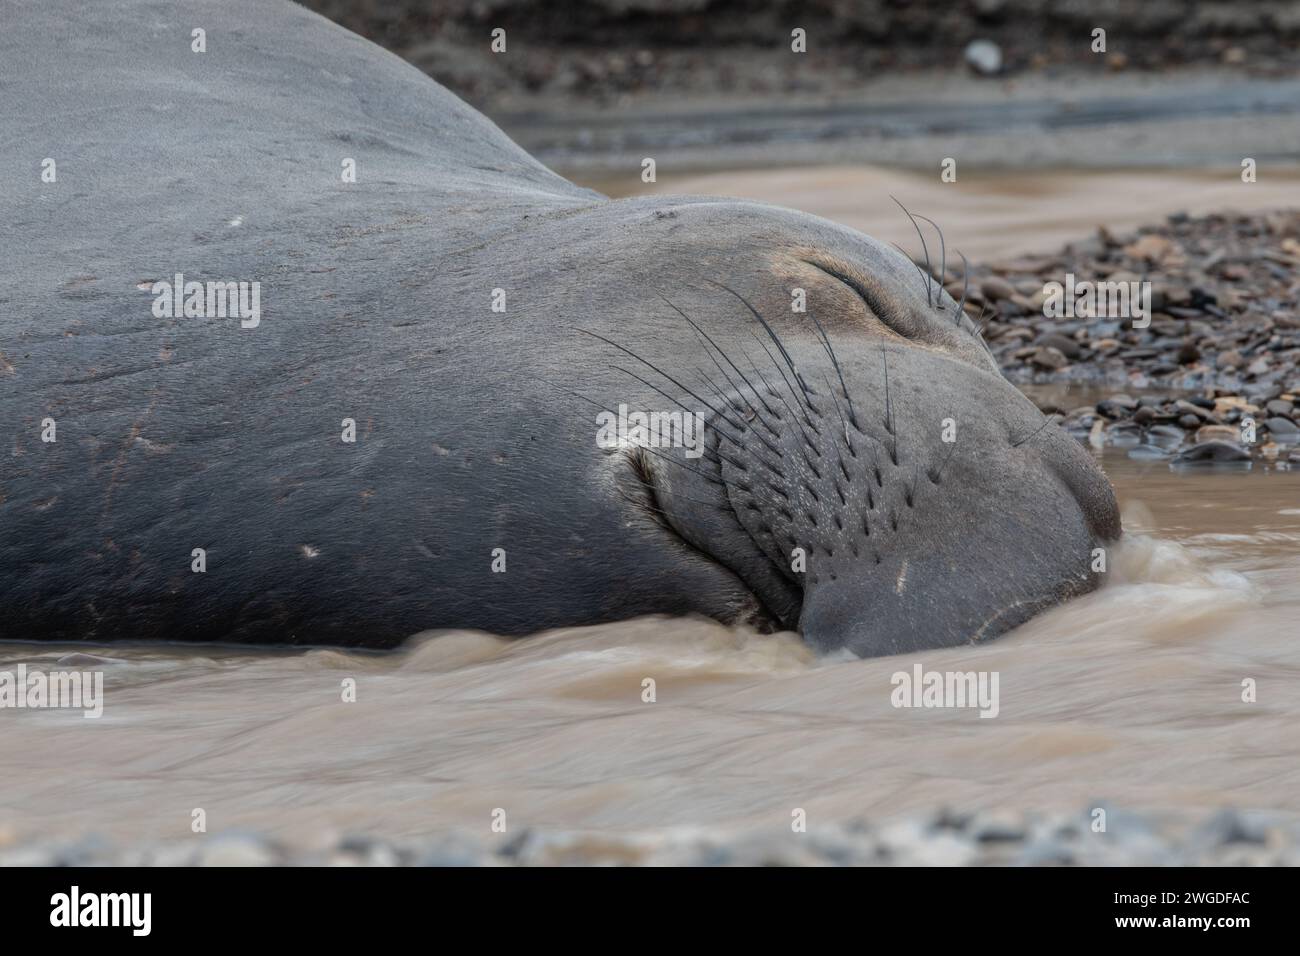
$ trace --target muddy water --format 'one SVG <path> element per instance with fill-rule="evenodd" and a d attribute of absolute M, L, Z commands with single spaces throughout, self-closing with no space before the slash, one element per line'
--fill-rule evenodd
<path fill-rule="evenodd" d="M 505 809 L 512 832 L 522 825 L 609 829 L 788 826 L 792 807 L 803 807 L 815 821 L 956 807 L 1077 808 L 1101 800 L 1138 809 L 1204 809 L 1230 804 L 1300 814 L 1300 470 L 1185 471 L 1108 452 L 1103 460 L 1123 503 L 1128 537 L 1112 555 L 1106 588 L 1038 618 L 991 645 L 862 662 L 816 661 L 793 636 L 762 637 L 702 621 L 643 620 L 510 642 L 470 633 L 420 638 L 400 655 L 370 656 L 323 650 L 280 654 L 209 650 L 103 648 L 106 702 L 98 721 L 65 711 L 0 710 L 0 843 L 33 836 L 77 837 L 94 831 L 117 841 L 186 838 L 194 808 L 205 809 L 210 833 L 247 827 L 311 846 L 338 832 L 371 831 L 398 838 L 461 826 L 486 834 L 494 808 Z M 971 710 L 897 709 L 891 705 L 891 676 L 918 663 L 928 670 L 988 671 L 999 674 L 999 713 L 990 720 Z M 1024 241 L 1055 242 L 1033 197 L 992 201 L 1003 233 Z M 26 663 L 50 669 L 73 648 L 0 646 L 0 671 Z M 1197 193 L 1186 180 L 1124 216 L 1151 218 Z M 975 236 L 980 205 L 949 205 L 946 225 Z M 835 191 L 798 203 L 834 217 Z M 656 701 L 641 699 L 646 678 L 655 680 Z M 347 679 L 356 680 L 356 702 L 342 701 Z M 1257 700 L 1241 700 L 1246 679 L 1255 681 Z M 1075 236 L 1095 225 L 1078 212 Z"/>
<path fill-rule="evenodd" d="M 405 837 L 454 826 L 486 830 L 495 807 L 513 824 L 632 830 L 671 826 L 785 826 L 795 806 L 822 820 L 952 807 L 1076 808 L 1100 799 L 1138 808 L 1211 808 L 1226 804 L 1300 812 L 1300 475 L 1276 471 L 1178 473 L 1115 454 L 1103 460 L 1123 501 L 1129 538 L 1112 556 L 1109 585 L 987 646 L 860 662 L 816 661 L 791 636 L 763 637 L 700 621 L 641 620 L 602 628 L 561 631 L 516 644 L 469 632 L 418 640 L 406 653 L 378 658 L 323 650 L 274 656 L 227 652 L 113 651 L 122 663 L 104 665 L 107 703 L 98 721 L 59 711 L 0 712 L 0 833 L 76 836 L 92 830 L 118 840 L 183 838 L 194 807 L 206 809 L 210 831 L 249 827 L 310 844 L 333 832 L 367 830 Z M 1000 713 L 988 720 L 973 710 L 895 709 L 890 676 L 919 662 L 928 670 L 997 671 Z M 9 646 L 0 649 L 0 670 L 23 660 L 51 668 L 60 651 Z M 341 701 L 344 678 L 357 680 L 357 702 Z M 1256 681 L 1257 701 L 1242 702 L 1242 680 Z M 641 700 L 645 678 L 656 681 L 656 702 Z"/>

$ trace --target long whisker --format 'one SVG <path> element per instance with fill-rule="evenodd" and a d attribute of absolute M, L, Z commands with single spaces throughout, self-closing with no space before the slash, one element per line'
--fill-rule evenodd
<path fill-rule="evenodd" d="M 928 248 L 915 217 L 896 198 L 891 195 L 891 198 L 908 217 L 912 222 L 921 242 L 926 262 L 926 268 L 927 280 L 926 284 L 927 298 L 927 304 L 933 307 L 930 292 L 930 284 L 929 280 L 932 275 L 932 268 L 928 252 Z"/>
<path fill-rule="evenodd" d="M 721 485 L 724 484 L 720 478 L 711 475 L 685 462 L 674 458 L 661 452 L 657 449 L 642 445 L 635 445 L 639 449 L 654 454 L 674 464 L 692 471 L 709 482 Z M 556 389 L 590 404 L 604 412 L 617 417 L 617 413 L 589 397 L 545 379 L 540 380 Z"/>
<path fill-rule="evenodd" d="M 723 289 L 741 301 L 767 332 L 769 336 L 777 347 L 788 366 L 796 381 L 806 396 L 811 394 L 806 383 L 803 379 L 780 338 L 769 324 L 752 304 L 736 291 L 723 283 L 710 279 L 705 279 L 709 282 Z"/>
<path fill-rule="evenodd" d="M 927 298 L 929 301 L 929 279 L 926 272 L 922 268 L 898 243 L 890 241 L 892 245 L 899 250 L 902 255 L 910 262 L 912 262 L 918 273 L 922 277 L 927 293 Z"/>
<path fill-rule="evenodd" d="M 775 415 L 775 411 L 769 406 L 743 372 L 711 336 L 700 327 L 693 319 L 661 293 L 656 292 L 660 298 L 680 315 L 727 361 L 749 388 L 750 390 L 769 413 Z M 724 372 L 719 364 L 719 368 L 730 383 L 730 377 Z M 715 358 L 714 363 L 718 364 Z"/>
<path fill-rule="evenodd" d="M 677 405 L 690 414 L 695 414 L 697 410 L 690 408 L 678 399 L 634 372 L 621 366 L 614 365 L 610 367 L 633 378 L 650 388 L 669 401 Z M 711 404 L 688 389 L 689 394 L 739 433 L 746 431 L 745 427 L 729 420 Z M 713 427 L 721 434 L 738 444 L 740 439 L 715 423 Z"/>
<path fill-rule="evenodd" d="M 955 441 L 949 444 L 949 450 L 940 465 L 940 466 L 932 480 L 937 483 L 954 451 L 955 451 L 956 443 Z"/>
<path fill-rule="evenodd" d="M 917 218 L 927 222 L 935 229 L 939 236 L 941 244 L 941 266 L 939 280 L 940 290 L 946 281 L 946 243 L 941 229 L 933 220 L 923 215 L 917 214 Z M 936 294 L 936 305 L 941 312 L 942 306 L 941 296 Z"/>
<path fill-rule="evenodd" d="M 825 349 L 833 364 L 849 407 L 849 418 L 860 433 L 861 429 L 857 422 L 852 400 L 845 383 L 840 364 L 831 344 L 829 337 L 813 313 L 807 313 L 814 323 L 821 337 Z M 829 379 L 826 386 L 830 388 Z"/>
<path fill-rule="evenodd" d="M 800 402 L 800 395 L 796 393 L 781 365 L 777 362 L 767 345 L 755 335 L 753 335 L 756 342 L 764 349 L 777 371 L 781 376 L 786 387 L 799 405 L 804 420 L 815 433 L 820 436 L 820 432 L 807 413 L 806 402 Z M 787 408 L 790 408 L 789 404 L 785 403 Z"/>
<path fill-rule="evenodd" d="M 1025 444 L 1034 438 L 1044 430 L 1048 425 L 1052 424 L 1052 417 L 1046 416 L 1042 425 L 1032 433 L 1025 438 L 1012 443 L 1012 447 L 1019 447 Z"/>
<path fill-rule="evenodd" d="M 772 387 L 755 363 L 751 359 L 751 365 L 755 374 L 768 389 L 770 393 L 782 403 L 790 413 L 794 422 L 799 429 L 806 444 L 820 456 L 820 452 L 813 443 L 798 416 L 783 395 Z"/>
<path fill-rule="evenodd" d="M 761 433 L 754 429 L 747 429 L 746 433 L 751 434 L 766 446 L 770 450 L 782 458 L 785 454 L 777 447 L 767 440 Z M 726 402 L 726 398 L 712 381 L 706 378 L 706 380 L 710 387 Z M 774 435 L 778 433 L 773 430 Z"/>
<path fill-rule="evenodd" d="M 960 326 L 962 318 L 965 317 L 964 308 L 967 298 L 969 279 L 969 269 L 966 257 L 957 249 L 957 254 L 961 257 L 963 264 L 963 288 L 961 300 L 959 304 L 954 318 L 956 325 Z"/>
<path fill-rule="evenodd" d="M 886 396 L 886 429 L 892 440 L 892 446 L 890 450 L 891 460 L 895 467 L 898 463 L 897 450 L 898 441 L 893 422 L 893 412 L 890 391 L 887 357 L 886 349 L 881 350 L 884 369 L 884 385 Z"/>
<path fill-rule="evenodd" d="M 616 348 L 645 365 L 669 381 L 708 408 L 738 431 L 743 432 L 745 429 L 743 425 L 728 419 L 724 413 L 714 407 L 686 386 L 631 350 L 599 334 L 583 329 L 575 328 L 575 330 L 591 336 Z M 676 399 L 659 390 L 655 389 L 672 401 L 682 404 Z M 653 388 L 654 386 L 637 376 L 633 375 L 645 384 Z M 632 375 L 630 371 L 614 366 L 627 374 Z"/>

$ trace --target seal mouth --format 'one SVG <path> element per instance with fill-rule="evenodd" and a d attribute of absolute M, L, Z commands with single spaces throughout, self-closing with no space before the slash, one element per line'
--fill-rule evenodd
<path fill-rule="evenodd" d="M 767 564 L 767 559 L 749 538 L 727 495 L 719 492 L 707 500 L 687 497 L 683 491 L 665 487 L 665 474 L 654 465 L 654 452 L 635 446 L 624 455 L 629 470 L 640 492 L 640 499 L 624 496 L 672 540 L 673 546 L 689 556 L 693 562 L 700 562 L 734 579 L 736 589 L 744 593 L 728 623 L 745 623 L 764 633 L 793 629 L 798 619 L 798 603 L 791 608 L 791 591 L 752 586 L 745 575 Z M 693 523 L 680 517 L 684 506 L 710 513 L 714 522 L 724 528 L 737 530 L 745 536 L 749 552 L 742 546 L 726 552 L 731 560 L 724 560 L 700 539 Z M 742 544 L 734 534 L 727 537 L 736 544 Z M 703 491 L 698 485 L 692 491 Z M 700 476 L 708 475 L 701 469 Z"/>
<path fill-rule="evenodd" d="M 1059 603 L 1058 599 L 1048 594 L 1028 599 L 1017 599 L 995 611 L 973 632 L 969 640 L 970 644 L 985 643 L 1025 623 L 1037 615 Z"/>

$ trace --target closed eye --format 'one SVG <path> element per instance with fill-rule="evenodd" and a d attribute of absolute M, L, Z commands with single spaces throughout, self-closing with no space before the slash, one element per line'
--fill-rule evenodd
<path fill-rule="evenodd" d="M 811 260 L 802 260 L 807 264 L 815 268 L 846 286 L 860 298 L 870 314 L 892 331 L 904 338 L 910 340 L 915 338 L 914 331 L 907 328 L 894 317 L 890 310 L 886 308 L 875 293 L 855 278 L 833 267 Z"/>
<path fill-rule="evenodd" d="M 801 260 L 846 286 L 858 296 L 869 312 L 888 329 L 906 340 L 918 342 L 935 342 L 924 326 L 919 327 L 906 316 L 888 308 L 873 289 L 842 270 L 816 261 L 805 259 Z M 993 364 L 996 371 L 997 363 L 987 343 L 979 333 L 979 328 L 972 319 L 963 312 L 960 327 L 970 335 Z"/>

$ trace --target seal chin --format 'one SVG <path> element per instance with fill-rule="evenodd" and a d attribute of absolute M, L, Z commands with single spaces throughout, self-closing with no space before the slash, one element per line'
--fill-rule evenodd
<path fill-rule="evenodd" d="M 812 588 L 806 595 L 799 626 L 804 639 L 822 654 L 845 649 L 862 658 L 987 642 L 1017 627 L 1073 595 L 1091 589 L 1085 577 L 1079 577 L 1077 590 L 1055 585 L 1051 593 L 1029 596 L 1016 596 L 987 615 L 986 592 L 972 600 L 962 597 L 950 582 L 926 581 L 910 598 L 894 600 L 876 590 L 865 600 L 861 582 L 847 581 Z"/>

